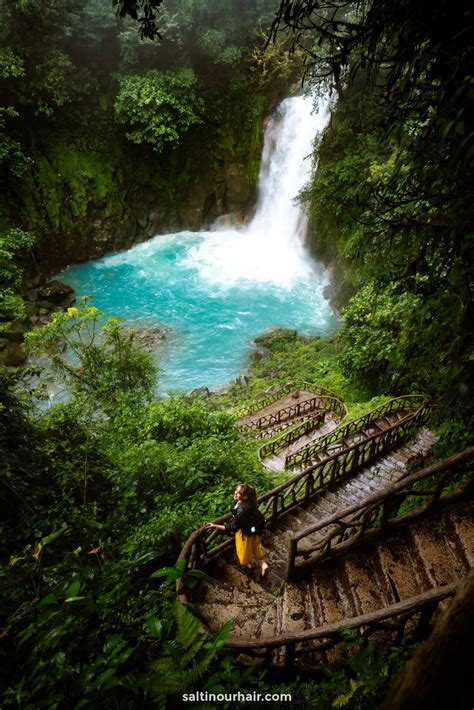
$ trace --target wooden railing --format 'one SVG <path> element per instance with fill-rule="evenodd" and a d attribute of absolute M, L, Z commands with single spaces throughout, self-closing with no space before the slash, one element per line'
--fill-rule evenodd
<path fill-rule="evenodd" d="M 392 635 L 394 641 L 399 644 L 408 633 L 412 639 L 423 638 L 426 634 L 431 620 L 441 602 L 454 595 L 460 583 L 456 582 L 451 584 L 436 588 L 411 598 L 370 613 L 342 620 L 334 624 L 329 624 L 291 635 L 282 635 L 260 640 L 247 639 L 243 640 L 228 640 L 223 648 L 254 658 L 261 658 L 268 665 L 272 665 L 272 653 L 284 653 L 283 664 L 287 669 L 297 665 L 304 667 L 305 658 L 311 656 L 310 661 L 306 664 L 314 669 L 318 655 L 320 664 L 325 660 L 324 654 L 344 642 L 344 629 L 348 628 L 359 632 L 362 639 L 369 639 L 375 633 L 382 630 Z"/>
<path fill-rule="evenodd" d="M 295 404 L 288 405 L 280 409 L 276 412 L 263 415 L 257 419 L 250 422 L 238 425 L 241 431 L 256 430 L 261 430 L 276 424 L 293 419 L 306 413 L 325 408 L 324 405 L 326 397 L 317 396 L 295 402 Z"/>
<path fill-rule="evenodd" d="M 286 430 L 284 434 L 260 447 L 258 451 L 258 458 L 263 464 L 263 459 L 277 452 L 283 448 L 290 445 L 297 440 L 318 428 L 323 424 L 325 417 L 325 410 L 319 410 L 311 416 L 307 417 L 296 426 Z"/>
<path fill-rule="evenodd" d="M 236 417 L 242 417 L 254 413 L 276 401 L 293 390 L 300 389 L 306 389 L 316 395 L 332 397 L 337 397 L 334 393 L 321 386 L 303 381 L 292 381 L 276 389 L 270 393 L 263 393 L 254 400 L 245 404 L 234 408 L 233 411 Z"/>
<path fill-rule="evenodd" d="M 259 497 L 259 507 L 268 522 L 274 521 L 302 503 L 307 501 L 329 486 L 347 479 L 363 466 L 372 463 L 382 454 L 412 435 L 425 415 L 427 408 L 423 406 L 390 427 L 328 457 L 323 461 L 313 465 L 272 490 Z M 232 544 L 232 540 L 218 542 L 220 535 L 215 531 L 209 532 L 204 526 L 192 534 L 185 544 L 179 558 L 187 561 L 187 567 L 193 568 L 205 560 L 215 557 Z M 213 521 L 220 524 L 232 519 L 229 513 Z"/>
<path fill-rule="evenodd" d="M 308 422 L 304 422 L 287 429 L 284 433 L 277 438 L 261 447 L 258 452 L 258 456 L 261 462 L 266 457 L 290 445 L 301 437 L 318 428 L 324 419 L 324 412 L 333 412 L 342 418 L 346 415 L 347 410 L 344 404 L 339 398 L 331 397 L 319 397 L 318 399 L 322 411 L 320 416 Z"/>
<path fill-rule="evenodd" d="M 286 432 L 295 427 L 299 426 L 305 422 L 307 422 L 314 418 L 319 416 L 319 411 L 307 413 L 291 421 L 286 421 L 276 425 L 252 434 L 252 438 L 255 440 L 262 439 L 270 439 L 271 437 L 275 437 L 284 431 Z"/>
<path fill-rule="evenodd" d="M 408 395 L 406 396 L 393 399 L 381 405 L 362 416 L 338 427 L 328 435 L 313 443 L 308 444 L 297 451 L 286 456 L 285 461 L 285 468 L 289 469 L 308 464 L 315 455 L 324 451 L 332 444 L 339 442 L 347 436 L 351 436 L 359 432 L 377 419 L 379 419 L 396 411 L 413 411 L 418 409 L 424 403 L 424 397 L 417 395 Z M 341 448 L 345 446 L 342 442 Z"/>
<path fill-rule="evenodd" d="M 406 525 L 440 505 L 447 505 L 472 493 L 474 474 L 474 446 L 462 452 L 410 476 L 362 503 L 351 506 L 293 537 L 298 540 L 321 529 L 328 528 L 327 545 L 323 556 L 319 560 L 327 559 L 333 554 L 339 554 L 361 540 L 376 536 L 382 530 Z M 258 640 L 252 639 L 228 640 L 224 646 L 226 650 L 262 660 L 267 665 L 271 665 L 275 653 L 286 668 L 307 666 L 314 669 L 318 662 L 324 663 L 326 658 L 324 654 L 343 643 L 345 627 L 357 631 L 362 639 L 369 639 L 376 633 L 382 631 L 388 634 L 395 643 L 400 643 L 407 635 L 412 639 L 423 638 L 440 603 L 455 595 L 460 582 L 453 582 L 369 613 L 344 619 L 333 624 L 328 624 L 294 634 L 286 634 Z M 400 517 L 394 517 L 401 504 L 411 497 L 426 498 L 426 504 Z M 188 551 L 199 537 L 199 530 L 190 537 Z M 449 488 L 459 480 L 462 485 L 452 492 Z M 371 508 L 377 503 L 378 513 L 373 517 Z M 369 509 L 369 518 L 365 521 L 362 512 Z M 433 487 L 427 488 L 420 485 L 432 481 Z M 334 525 L 338 531 L 334 536 Z M 376 528 L 370 527 L 375 522 Z"/>
<path fill-rule="evenodd" d="M 291 580 L 297 570 L 323 561 L 382 531 L 402 525 L 434 508 L 441 500 L 450 501 L 464 493 L 466 487 L 473 488 L 474 478 L 474 446 L 464 451 L 408 477 L 367 498 L 363 501 L 335 513 L 316 524 L 299 531 L 290 538 L 288 546 L 288 556 L 286 578 Z M 404 515 L 400 515 L 400 506 L 408 500 L 413 507 L 420 499 L 424 501 L 423 505 L 417 507 Z M 454 493 L 450 491 L 456 478 L 468 473 L 468 481 Z M 298 565 L 297 558 L 304 558 Z M 304 541 L 304 549 L 298 546 Z"/>

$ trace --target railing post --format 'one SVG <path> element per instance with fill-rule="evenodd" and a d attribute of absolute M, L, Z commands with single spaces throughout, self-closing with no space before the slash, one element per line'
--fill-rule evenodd
<path fill-rule="evenodd" d="M 294 577 L 295 567 L 295 561 L 297 549 L 297 542 L 294 538 L 290 538 L 288 548 L 288 553 L 286 575 L 286 581 L 289 582 Z"/>

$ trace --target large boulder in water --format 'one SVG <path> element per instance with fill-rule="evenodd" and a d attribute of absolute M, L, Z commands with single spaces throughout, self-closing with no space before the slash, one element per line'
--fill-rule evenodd
<path fill-rule="evenodd" d="M 165 332 L 157 327 L 147 327 L 139 330 L 134 333 L 134 342 L 146 350 L 152 352 L 162 343 L 165 338 Z"/>

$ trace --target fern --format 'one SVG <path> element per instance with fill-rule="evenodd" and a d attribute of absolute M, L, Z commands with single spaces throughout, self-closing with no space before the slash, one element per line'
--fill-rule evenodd
<path fill-rule="evenodd" d="M 177 634 L 176 638 L 179 644 L 185 649 L 190 649 L 195 642 L 200 638 L 200 629 L 198 619 L 189 611 L 187 607 L 175 601 L 173 608 L 173 615 L 176 622 L 177 630 Z"/>
<path fill-rule="evenodd" d="M 152 693 L 162 697 L 170 694 L 181 693 L 198 682 L 210 667 L 212 662 L 219 650 L 224 644 L 229 632 L 232 622 L 228 622 L 219 633 L 212 637 L 202 629 L 198 620 L 187 607 L 176 602 L 173 608 L 173 616 L 176 626 L 176 637 L 165 644 L 162 657 L 153 662 L 152 666 L 153 674 L 149 683 L 149 687 Z"/>

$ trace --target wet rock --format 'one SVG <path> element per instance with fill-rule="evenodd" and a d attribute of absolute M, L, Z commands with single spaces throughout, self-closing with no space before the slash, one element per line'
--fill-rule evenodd
<path fill-rule="evenodd" d="M 74 289 L 65 283 L 55 280 L 49 282 L 39 289 L 38 295 L 39 295 L 41 299 L 40 303 L 45 302 L 55 305 L 60 305 L 66 307 L 72 304 L 75 300 Z"/>
<path fill-rule="evenodd" d="M 4 365 L 10 367 L 17 367 L 22 365 L 26 362 L 27 358 L 26 353 L 22 349 L 20 343 L 16 342 L 9 342 L 6 348 L 2 352 L 0 356 L 0 362 Z"/>
<path fill-rule="evenodd" d="M 207 387 L 203 386 L 204 387 L 197 388 L 191 391 L 187 397 L 186 399 L 191 402 L 192 401 L 199 398 L 204 398 L 206 399 L 210 397 L 210 391 Z"/>
<path fill-rule="evenodd" d="M 236 378 L 235 382 L 239 385 L 244 388 L 248 388 L 249 379 L 245 374 L 241 374 Z"/>
<path fill-rule="evenodd" d="M 138 225 L 141 229 L 145 230 L 148 225 L 148 216 L 146 215 L 140 215 L 137 220 Z"/>
<path fill-rule="evenodd" d="M 234 228 L 236 229 L 242 226 L 244 222 L 242 214 L 240 211 L 235 211 L 237 212 L 223 214 L 217 217 L 214 221 L 214 227 L 225 228 Z"/>
<path fill-rule="evenodd" d="M 228 395 L 231 391 L 232 385 L 230 384 L 226 384 L 216 388 L 212 388 L 212 393 L 219 396 Z"/>
<path fill-rule="evenodd" d="M 24 333 L 27 329 L 27 325 L 20 321 L 12 321 L 11 323 L 5 324 L 5 330 L 2 330 L 2 337 L 12 342 L 22 342 L 24 338 Z"/>
<path fill-rule="evenodd" d="M 36 289 L 44 283 L 44 276 L 41 274 L 37 274 L 36 276 L 29 278 L 25 280 L 25 285 L 27 289 Z"/>
<path fill-rule="evenodd" d="M 278 383 L 270 385 L 266 390 L 265 388 L 265 394 L 271 394 L 279 392 L 282 388 L 281 384 Z"/>
<path fill-rule="evenodd" d="M 143 348 L 151 352 L 159 345 L 162 343 L 165 338 L 165 331 L 162 330 L 156 327 L 149 327 L 138 330 L 134 335 L 134 341 Z"/>

